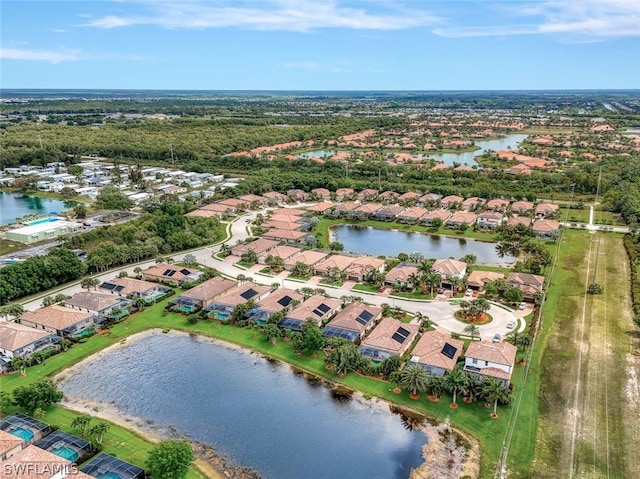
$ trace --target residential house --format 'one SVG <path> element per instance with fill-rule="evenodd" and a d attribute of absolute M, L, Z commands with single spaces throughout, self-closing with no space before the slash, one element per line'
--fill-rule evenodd
<path fill-rule="evenodd" d="M 293 230 L 301 230 L 307 228 L 306 224 L 295 222 L 286 222 L 269 219 L 265 221 L 259 226 L 263 229 L 270 229 Z"/>
<path fill-rule="evenodd" d="M 266 207 L 268 203 L 268 199 L 263 196 L 252 194 L 245 194 L 247 195 L 242 195 L 237 198 L 251 209 L 258 209 L 262 207 Z"/>
<path fill-rule="evenodd" d="M 13 478 L 28 479 L 32 478 L 45 479 L 82 478 L 81 474 L 85 477 L 89 477 L 77 471 L 76 466 L 70 461 L 61 457 L 61 456 L 44 450 L 34 445 L 30 445 L 9 459 L 2 463 L 7 478 Z"/>
<path fill-rule="evenodd" d="M 143 479 L 145 475 L 144 469 L 115 457 L 104 453 L 100 453 L 83 466 L 78 474 L 84 474 L 94 478 L 111 478 L 134 479 Z M 73 476 L 74 478 L 83 479 L 78 476 Z"/>
<path fill-rule="evenodd" d="M 273 213 L 267 217 L 267 221 L 271 221 L 283 223 L 291 223 L 295 224 L 302 225 L 308 222 L 308 218 L 303 217 L 298 214 L 292 214 L 280 212 L 276 213 Z"/>
<path fill-rule="evenodd" d="M 25 445 L 25 441 L 23 439 L 18 437 L 3 430 L 0 430 L 0 461 L 4 461 L 14 456 L 20 452 Z"/>
<path fill-rule="evenodd" d="M 288 215 L 300 217 L 304 216 L 308 213 L 306 209 L 296 208 L 278 208 L 270 211 L 272 216 L 281 215 Z"/>
<path fill-rule="evenodd" d="M 441 200 L 443 197 L 442 195 L 433 193 L 427 193 L 420 197 L 419 202 L 419 204 L 423 205 L 431 206 L 435 206 L 439 205 Z"/>
<path fill-rule="evenodd" d="M 306 250 L 308 251 L 303 251 L 298 255 L 285 261 L 285 270 L 291 271 L 295 266 L 299 262 L 308 266 L 312 267 L 316 264 L 320 262 L 329 256 L 328 254 L 324 252 L 311 250 Z"/>
<path fill-rule="evenodd" d="M 185 291 L 178 297 L 169 302 L 169 307 L 187 313 L 192 313 L 208 306 L 216 299 L 222 296 L 237 286 L 237 282 L 218 276 L 217 276 Z"/>
<path fill-rule="evenodd" d="M 440 200 L 440 207 L 443 209 L 456 209 L 461 207 L 464 198 L 456 195 L 448 195 Z"/>
<path fill-rule="evenodd" d="M 51 426 L 48 424 L 21 413 L 15 413 L 0 420 L 0 430 L 8 433 L 23 440 L 24 441 L 23 448 L 26 448 L 28 444 L 32 444 L 49 434 L 51 431 Z M 30 479 L 37 476 L 32 476 L 24 479 Z M 5 462 L 1 464 L 3 466 L 8 463 Z"/>
<path fill-rule="evenodd" d="M 544 276 L 525 273 L 511 272 L 507 278 L 507 283 L 512 286 L 516 287 L 522 291 L 525 299 L 528 300 L 533 300 L 537 292 L 542 291 L 544 284 Z"/>
<path fill-rule="evenodd" d="M 91 291 L 83 291 L 75 294 L 70 298 L 65 300 L 62 304 L 66 307 L 80 311 L 84 311 L 93 315 L 95 323 L 101 323 L 109 319 L 118 320 L 128 315 L 134 304 L 130 299 L 106 293 Z"/>
<path fill-rule="evenodd" d="M 317 213 L 321 213 L 321 214 L 334 207 L 336 206 L 333 203 L 329 202 L 325 202 L 323 201 L 309 207 L 306 209 L 310 212 Z"/>
<path fill-rule="evenodd" d="M 478 215 L 476 219 L 476 223 L 479 228 L 489 230 L 495 230 L 502 224 L 504 220 L 504 216 L 502 213 L 498 212 L 487 211 Z"/>
<path fill-rule="evenodd" d="M 74 458 L 74 463 L 79 463 L 84 462 L 85 458 L 94 450 L 94 446 L 87 440 L 68 433 L 60 429 L 57 429 L 35 443 L 34 445 L 39 448 L 57 455 L 66 459 L 70 459 Z M 76 477 L 75 475 L 67 477 Z"/>
<path fill-rule="evenodd" d="M 412 351 L 412 355 L 409 365 L 418 365 L 423 368 L 426 372 L 433 376 L 443 376 L 449 371 L 453 370 L 456 366 L 457 362 L 463 351 L 464 342 L 460 340 L 452 338 L 449 332 L 441 329 L 430 331 L 424 333 Z"/>
<path fill-rule="evenodd" d="M 505 389 L 509 385 L 514 366 L 517 349 L 515 346 L 507 342 L 493 343 L 480 341 L 476 342 L 471 342 L 465 354 L 465 361 L 464 370 L 470 372 L 477 380 L 482 380 L 486 378 L 492 378 L 501 381 Z"/>
<path fill-rule="evenodd" d="M 338 188 L 335 193 L 337 201 L 343 201 L 347 199 L 352 199 L 355 195 L 355 191 L 351 188 Z"/>
<path fill-rule="evenodd" d="M 399 196 L 399 194 L 393 191 L 386 191 L 378 195 L 378 199 L 385 204 L 396 203 Z"/>
<path fill-rule="evenodd" d="M 383 308 L 367 305 L 361 302 L 353 302 L 340 311 L 325 327 L 322 334 L 327 337 L 338 337 L 354 343 L 359 342 L 381 316 Z"/>
<path fill-rule="evenodd" d="M 342 308 L 342 304 L 340 300 L 333 298 L 329 298 L 318 294 L 311 297 L 286 314 L 286 317 L 279 323 L 279 327 L 290 329 L 294 331 L 302 331 L 302 326 L 306 320 L 313 319 L 320 326 Z"/>
<path fill-rule="evenodd" d="M 427 209 L 419 207 L 412 207 L 405 210 L 400 214 L 398 215 L 397 220 L 398 222 L 415 224 L 420 222 L 422 217 L 429 213 Z"/>
<path fill-rule="evenodd" d="M 231 213 L 231 209 L 223 205 L 216 203 L 210 203 L 212 204 L 205 205 L 195 210 L 185 214 L 185 216 L 196 217 L 215 217 L 222 218 L 226 216 Z"/>
<path fill-rule="evenodd" d="M 262 195 L 267 201 L 267 205 L 272 206 L 279 204 L 281 204 L 285 202 L 287 198 L 287 196 L 281 193 L 271 191 L 273 192 L 267 192 Z"/>
<path fill-rule="evenodd" d="M 290 200 L 298 202 L 302 202 L 306 200 L 307 196 L 307 193 L 302 190 L 298 189 L 292 189 L 287 191 L 287 196 Z"/>
<path fill-rule="evenodd" d="M 49 349 L 57 348 L 57 344 L 61 341 L 60 337 L 52 334 L 46 331 L 40 330 L 21 324 L 13 322 L 0 322 L 0 355 L 10 361 L 16 358 L 29 358 L 32 354 Z"/>
<path fill-rule="evenodd" d="M 354 211 L 356 209 L 360 206 L 358 203 L 352 202 L 346 202 L 341 204 L 340 204 L 335 207 L 335 210 L 340 213 L 341 216 L 345 216 L 348 212 Z"/>
<path fill-rule="evenodd" d="M 376 271 L 381 272 L 385 269 L 386 262 L 382 259 L 369 256 L 363 256 L 354 260 L 346 269 L 347 276 L 347 280 L 362 282 L 371 272 Z"/>
<path fill-rule="evenodd" d="M 262 285 L 258 285 L 250 281 L 239 285 L 233 289 L 213 300 L 210 304 L 202 309 L 209 313 L 209 317 L 221 321 L 228 321 L 235 307 L 251 300 L 255 302 L 259 302 L 264 298 L 268 296 L 272 291 L 270 287 Z"/>
<path fill-rule="evenodd" d="M 19 321 L 22 325 L 38 329 L 63 337 L 72 337 L 80 335 L 85 331 L 91 330 L 94 325 L 94 313 L 83 311 L 78 311 L 58 305 L 53 305 L 30 312 L 26 312 L 21 315 Z"/>
<path fill-rule="evenodd" d="M 311 190 L 311 195 L 315 196 L 317 198 L 327 201 L 331 200 L 331 193 L 328 189 L 324 188 L 316 188 Z"/>
<path fill-rule="evenodd" d="M 486 208 L 488 211 L 501 212 L 503 213 L 506 212 L 509 206 L 509 201 L 502 199 L 492 199 L 487 202 Z"/>
<path fill-rule="evenodd" d="M 267 258 L 271 256 L 282 259 L 285 263 L 291 260 L 301 253 L 302 249 L 296 247 L 285 245 L 281 245 L 273 248 L 266 252 L 261 254 L 258 258 L 258 263 L 263 264 L 267 264 Z"/>
<path fill-rule="evenodd" d="M 477 218 L 477 215 L 470 212 L 460 211 L 453 214 L 450 218 L 445 221 L 445 226 L 449 228 L 460 228 L 462 224 L 466 224 L 468 226 L 472 226 L 475 222 Z"/>
<path fill-rule="evenodd" d="M 381 361 L 393 355 L 403 357 L 413 343 L 419 332 L 419 325 L 404 323 L 394 318 L 389 317 L 385 317 L 379 323 L 362 342 L 359 348 L 360 355 L 375 361 Z"/>
<path fill-rule="evenodd" d="M 239 199 L 235 198 L 229 198 L 215 202 L 221 205 L 225 206 L 231 209 L 234 213 L 238 213 L 249 209 L 249 204 Z"/>
<path fill-rule="evenodd" d="M 557 238 L 560 234 L 560 223 L 555 220 L 548 220 L 545 219 L 541 220 L 535 221 L 532 227 L 534 232 L 537 236 L 542 238 L 553 239 Z"/>
<path fill-rule="evenodd" d="M 485 201 L 483 198 L 475 197 L 471 197 L 469 198 L 468 198 L 463 201 L 461 206 L 463 211 L 474 211 L 482 205 L 483 205 Z"/>
<path fill-rule="evenodd" d="M 365 189 L 358 192 L 357 199 L 361 201 L 373 201 L 377 199 L 379 191 L 375 189 Z"/>
<path fill-rule="evenodd" d="M 447 210 L 436 210 L 429 212 L 421 217 L 420 221 L 422 224 L 431 225 L 434 220 L 438 219 L 444 224 L 451 217 L 451 213 Z"/>
<path fill-rule="evenodd" d="M 419 201 L 421 196 L 423 196 L 419 193 L 410 191 L 403 194 L 399 196 L 397 200 L 399 204 L 404 205 L 415 205 Z"/>
<path fill-rule="evenodd" d="M 241 243 L 231 247 L 231 253 L 235 256 L 242 256 L 242 254 L 252 251 L 258 256 L 262 255 L 279 245 L 279 242 L 274 240 L 262 238 L 259 238 L 249 243 Z"/>
<path fill-rule="evenodd" d="M 515 201 L 511 206 L 511 212 L 517 214 L 524 215 L 528 214 L 533 211 L 534 207 L 533 202 L 527 201 Z"/>
<path fill-rule="evenodd" d="M 531 227 L 531 219 L 527 217 L 523 216 L 514 216 L 507 219 L 506 223 L 509 227 L 510 226 L 516 227 L 520 225 L 527 227 L 527 228 Z"/>
<path fill-rule="evenodd" d="M 142 272 L 143 277 L 147 280 L 161 282 L 171 282 L 180 285 L 186 282 L 190 283 L 198 281 L 204 273 L 197 269 L 189 268 L 166 263 L 158 263 Z"/>
<path fill-rule="evenodd" d="M 463 278 L 466 273 L 467 265 L 465 262 L 447 258 L 448 259 L 439 259 L 434 262 L 432 266 L 432 272 L 440 275 L 443 283 L 449 284 L 453 286 L 452 280 L 459 280 Z"/>
<path fill-rule="evenodd" d="M 304 242 L 310 235 L 310 233 L 301 231 L 290 230 L 282 229 L 271 229 L 263 234 L 263 238 L 272 240 L 277 242 L 300 243 Z"/>
<path fill-rule="evenodd" d="M 557 216 L 559 209 L 559 205 L 555 204 L 545 203 L 539 203 L 535 208 L 535 216 L 539 218 L 554 218 Z"/>
<path fill-rule="evenodd" d="M 353 213 L 360 214 L 362 215 L 362 219 L 366 219 L 371 217 L 375 215 L 375 213 L 383 207 L 381 204 L 375 203 L 368 203 L 361 205 L 355 209 Z"/>
<path fill-rule="evenodd" d="M 335 255 L 331 255 L 316 264 L 314 269 L 316 275 L 327 275 L 331 270 L 336 269 L 340 271 L 345 271 L 350 265 L 354 263 L 355 259 L 354 257 L 347 256 L 336 254 Z"/>
<path fill-rule="evenodd" d="M 375 212 L 372 216 L 375 219 L 381 221 L 391 221 L 395 220 L 397 216 L 401 214 L 405 209 L 404 207 L 397 205 L 389 205 L 384 207 L 383 207 Z"/>
<path fill-rule="evenodd" d="M 106 292 L 133 299 L 142 299 L 147 303 L 152 303 L 168 295 L 173 292 L 172 288 L 152 282 L 124 277 L 126 278 L 116 278 L 104 282 L 100 285 L 100 289 Z"/>
<path fill-rule="evenodd" d="M 412 283 L 410 278 L 414 275 L 420 276 L 421 273 L 418 267 L 413 265 L 401 265 L 403 264 L 393 267 L 385 276 L 384 283 L 385 286 L 391 286 L 396 288 L 403 287 L 413 287 L 418 286 Z"/>
<path fill-rule="evenodd" d="M 497 280 L 498 279 L 504 279 L 504 274 L 499 272 L 485 271 L 477 270 L 471 272 L 467 278 L 467 282 L 468 288 L 474 290 L 479 291 L 483 290 L 487 284 Z"/>
<path fill-rule="evenodd" d="M 302 303 L 304 296 L 296 291 L 286 288 L 279 288 L 263 299 L 259 301 L 255 308 L 249 312 L 248 317 L 250 320 L 262 325 L 266 323 L 269 317 L 273 314 L 280 311 L 293 309 Z"/>

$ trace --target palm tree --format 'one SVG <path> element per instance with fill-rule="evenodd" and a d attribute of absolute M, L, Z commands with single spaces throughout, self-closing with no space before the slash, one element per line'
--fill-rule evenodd
<path fill-rule="evenodd" d="M 459 369 L 454 369 L 446 375 L 444 379 L 446 388 L 451 392 L 453 398 L 452 407 L 457 407 L 457 393 L 462 390 L 465 384 L 466 380 L 465 376 L 463 371 Z"/>
<path fill-rule="evenodd" d="M 81 415 L 74 418 L 70 426 L 74 428 L 79 428 L 81 432 L 81 437 L 85 437 L 88 431 L 92 417 L 88 415 Z"/>
<path fill-rule="evenodd" d="M 479 332 L 479 327 L 473 324 L 469 324 L 464 328 L 464 332 L 468 334 L 471 338 L 471 341 L 474 341 L 477 334 L 478 336 Z"/>
<path fill-rule="evenodd" d="M 146 301 L 142 298 L 136 298 L 134 301 L 134 305 L 138 311 L 142 311 L 143 310 L 145 305 L 146 305 Z"/>
<path fill-rule="evenodd" d="M 87 289 L 87 291 L 93 288 L 95 289 L 100 284 L 100 280 L 96 279 L 98 278 L 93 278 L 87 277 L 82 279 L 80 285 L 82 289 Z"/>
<path fill-rule="evenodd" d="M 414 398 L 418 397 L 420 393 L 427 391 L 429 387 L 429 379 L 430 377 L 426 371 L 420 366 L 416 364 L 407 366 L 402 372 L 401 382 L 401 386 L 409 390 Z"/>
<path fill-rule="evenodd" d="M 441 376 L 430 376 L 428 380 L 428 388 L 431 390 L 432 394 L 435 398 L 439 398 L 441 396 L 442 392 L 446 387 L 445 378 Z"/>
<path fill-rule="evenodd" d="M 502 381 L 492 378 L 488 378 L 483 385 L 482 390 L 482 394 L 486 401 L 490 403 L 493 402 L 494 405 L 492 417 L 497 417 L 497 405 L 498 401 L 508 403 L 512 393 L 505 387 Z"/>
<path fill-rule="evenodd" d="M 26 376 L 27 361 L 21 358 L 17 358 L 12 360 L 12 369 L 20 371 L 21 376 Z"/>
<path fill-rule="evenodd" d="M 517 346 L 521 346 L 523 353 L 523 362 L 527 348 L 533 344 L 533 339 L 530 335 L 526 334 L 524 334 L 519 337 Z"/>
<path fill-rule="evenodd" d="M 106 423 L 102 422 L 95 425 L 89 430 L 90 434 L 96 436 L 96 441 L 98 444 L 102 444 L 104 436 L 110 429 L 110 425 Z"/>
<path fill-rule="evenodd" d="M 421 282 L 422 282 L 422 277 L 420 274 L 416 273 L 411 273 L 413 274 L 409 275 L 407 279 L 414 289 L 419 287 Z"/>

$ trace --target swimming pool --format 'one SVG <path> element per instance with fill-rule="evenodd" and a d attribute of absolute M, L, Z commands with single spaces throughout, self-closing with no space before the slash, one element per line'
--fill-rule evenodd
<path fill-rule="evenodd" d="M 30 441 L 34 438 L 34 433 L 31 431 L 27 429 L 20 427 L 13 427 L 9 429 L 9 433 L 26 441 Z"/>
<path fill-rule="evenodd" d="M 124 478 L 120 475 L 114 472 L 107 472 L 103 473 L 99 473 L 96 477 L 98 479 L 122 479 Z"/>
<path fill-rule="evenodd" d="M 61 220 L 58 218 L 47 217 L 49 218 L 45 218 L 33 221 L 26 223 L 29 225 L 27 226 L 32 226 L 47 223 L 51 223 L 56 222 Z"/>
<path fill-rule="evenodd" d="M 65 446 L 61 446 L 63 447 L 51 448 L 50 452 L 64 459 L 74 462 L 79 458 L 79 454 L 72 448 Z"/>

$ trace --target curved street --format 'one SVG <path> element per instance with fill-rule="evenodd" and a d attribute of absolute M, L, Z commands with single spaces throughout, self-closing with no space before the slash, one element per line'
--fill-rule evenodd
<path fill-rule="evenodd" d="M 455 319 L 454 313 L 460 308 L 445 300 L 416 301 L 366 293 L 345 288 L 337 288 L 316 284 L 313 277 L 308 283 L 257 273 L 264 265 L 255 266 L 249 270 L 243 269 L 223 260 L 211 257 L 220 250 L 221 244 L 172 255 L 175 261 L 181 261 L 187 253 L 194 255 L 199 263 L 216 269 L 226 276 L 235 278 L 242 273 L 256 283 L 267 284 L 280 283 L 281 287 L 296 289 L 306 286 L 315 288 L 322 287 L 331 296 L 339 298 L 343 296 L 361 296 L 364 301 L 375 305 L 388 304 L 394 307 L 399 307 L 411 313 L 420 312 L 440 327 L 449 331 L 463 334 L 466 324 Z M 492 302 L 489 312 L 493 319 L 490 323 L 478 326 L 481 338 L 491 340 L 496 333 L 503 336 L 513 330 L 506 327 L 508 322 L 524 316 L 532 312 L 529 305 L 526 310 L 511 311 Z M 225 242 L 231 245 L 249 238 L 249 223 L 254 220 L 259 213 L 264 213 L 265 210 L 251 212 L 237 218 L 229 224 L 229 238 Z M 80 281 L 70 286 L 48 292 L 37 299 L 22 304 L 26 310 L 34 310 L 42 307 L 42 300 L 46 295 L 62 293 L 70 296 L 81 291 Z M 155 259 L 112 270 L 92 276 L 102 281 L 110 279 L 125 270 L 129 275 L 134 275 L 134 269 L 138 267 L 145 269 L 155 264 Z M 518 330 L 523 331 L 525 327 L 523 319 Z"/>

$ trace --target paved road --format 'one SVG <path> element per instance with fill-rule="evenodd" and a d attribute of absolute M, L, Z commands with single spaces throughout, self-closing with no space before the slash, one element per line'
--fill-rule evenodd
<path fill-rule="evenodd" d="M 412 313 L 419 312 L 427 316 L 440 327 L 453 332 L 463 333 L 466 325 L 455 319 L 454 314 L 459 308 L 444 300 L 440 301 L 422 302 L 369 294 L 348 289 L 325 287 L 327 293 L 331 296 L 339 298 L 343 296 L 361 296 L 364 301 L 376 305 L 387 303 L 394 307 L 399 307 Z M 240 274 L 253 278 L 255 282 L 269 285 L 278 282 L 284 287 L 292 289 L 298 289 L 305 286 L 305 283 L 286 279 L 280 279 L 261 274 L 253 273 L 211 256 L 220 250 L 220 245 L 201 248 L 194 251 L 172 255 L 175 261 L 181 261 L 187 253 L 194 255 L 199 263 L 215 268 L 225 275 L 235 278 Z M 507 310 L 495 304 L 491 304 L 490 315 L 494 318 L 491 323 L 479 326 L 481 338 L 490 340 L 497 333 L 503 336 L 510 331 L 506 326 L 508 322 L 521 315 L 522 311 L 515 312 Z M 265 211 L 255 211 L 238 218 L 230 224 L 231 239 L 226 242 L 231 245 L 244 240 L 249 237 L 248 226 L 248 220 L 252 220 L 260 213 Z M 122 271 L 127 271 L 130 275 L 134 274 L 133 270 L 137 267 L 144 269 L 155 264 L 154 259 L 146 262 L 113 270 L 103 274 L 93 276 L 102 281 L 111 279 Z M 73 295 L 81 290 L 79 283 L 60 290 L 56 290 L 54 294 L 61 293 L 68 295 Z M 25 309 L 34 310 L 42 306 L 42 298 L 24 304 Z M 314 283 L 308 286 L 315 287 Z"/>

